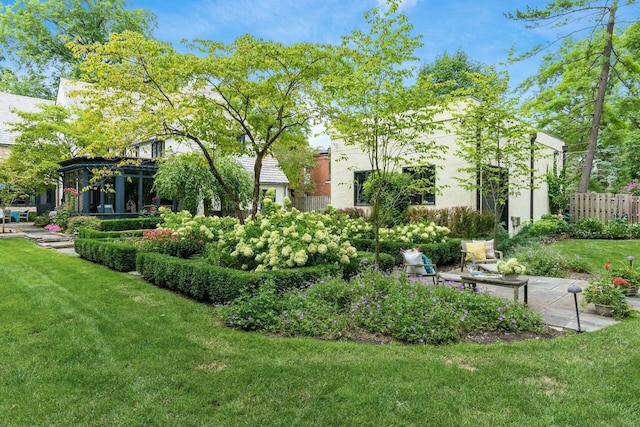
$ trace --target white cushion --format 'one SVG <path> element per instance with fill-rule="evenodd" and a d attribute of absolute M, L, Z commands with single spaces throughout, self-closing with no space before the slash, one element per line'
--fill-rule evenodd
<path fill-rule="evenodd" d="M 423 264 L 422 253 L 415 251 L 407 251 L 403 253 L 404 260 L 406 267 L 405 271 L 409 274 L 426 274 L 425 268 L 421 265 Z"/>

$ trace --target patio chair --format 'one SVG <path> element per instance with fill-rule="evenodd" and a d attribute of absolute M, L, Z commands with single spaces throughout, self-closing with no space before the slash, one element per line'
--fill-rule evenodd
<path fill-rule="evenodd" d="M 19 222 L 25 221 L 24 222 L 28 221 L 29 210 L 26 210 L 19 213 Z"/>
<path fill-rule="evenodd" d="M 503 259 L 503 252 L 494 249 L 494 239 L 490 240 L 482 240 L 462 241 L 461 246 L 461 258 L 460 267 L 462 272 L 464 271 L 464 267 L 468 262 L 475 270 L 479 264 L 485 264 L 496 263 Z"/>
<path fill-rule="evenodd" d="M 11 210 L 9 209 L 0 210 L 0 211 L 3 216 L 3 219 L 4 223 L 10 223 L 12 219 Z"/>
<path fill-rule="evenodd" d="M 437 277 L 437 266 L 429 260 L 429 258 L 418 249 L 420 248 L 413 248 L 415 249 L 401 250 L 404 260 L 403 264 L 405 273 L 410 274 L 431 277 L 435 286 Z"/>

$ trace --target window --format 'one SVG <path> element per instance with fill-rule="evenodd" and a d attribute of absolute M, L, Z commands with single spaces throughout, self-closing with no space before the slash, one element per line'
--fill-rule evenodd
<path fill-rule="evenodd" d="M 165 149 L 165 142 L 163 141 L 155 141 L 152 143 L 151 152 L 152 158 L 157 158 L 162 157 Z"/>
<path fill-rule="evenodd" d="M 422 166 L 406 167 L 402 172 L 408 174 L 412 177 L 413 183 L 412 183 L 416 188 L 410 199 L 412 205 L 435 205 L 435 165 L 426 165 Z"/>
<path fill-rule="evenodd" d="M 368 201 L 364 195 L 363 189 L 363 185 L 371 174 L 371 171 L 359 171 L 354 173 L 354 205 L 367 205 Z"/>

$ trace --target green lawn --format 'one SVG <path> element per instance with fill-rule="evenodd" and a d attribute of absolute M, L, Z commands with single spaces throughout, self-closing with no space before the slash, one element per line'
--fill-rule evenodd
<path fill-rule="evenodd" d="M 636 378 L 640 368 L 640 318 L 627 321 L 603 330 L 551 340 L 488 345 L 464 344 L 440 347 L 391 345 L 363 345 L 307 339 L 281 339 L 230 330 L 216 324 L 212 308 L 152 286 L 131 275 L 114 272 L 82 260 L 39 248 L 24 239 L 0 240 L 0 425 L 16 426 L 69 425 L 96 426 L 260 426 L 264 425 L 301 426 L 412 426 L 585 426 L 602 425 L 635 426 L 640 418 L 640 383 Z"/>
<path fill-rule="evenodd" d="M 567 255 L 578 255 L 588 261 L 592 268 L 591 272 L 601 274 L 605 272 L 604 263 L 609 259 L 614 267 L 622 267 L 628 265 L 627 256 L 634 256 L 636 259 L 634 266 L 640 267 L 640 240 L 604 240 L 572 239 L 554 243 L 552 246 Z"/>

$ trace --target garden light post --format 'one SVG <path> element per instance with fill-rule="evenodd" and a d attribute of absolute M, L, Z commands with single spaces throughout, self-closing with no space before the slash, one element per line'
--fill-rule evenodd
<path fill-rule="evenodd" d="M 577 294 L 582 292 L 582 288 L 576 285 L 572 285 L 568 287 L 568 292 L 573 294 L 574 295 L 574 299 L 576 312 L 578 328 L 577 331 L 579 333 L 583 332 L 581 329 L 580 323 L 579 312 L 578 307 Z"/>
<path fill-rule="evenodd" d="M 628 256 L 627 259 L 629 261 L 630 267 L 631 269 L 633 266 L 633 262 L 635 259 L 635 257 L 633 256 Z"/>

